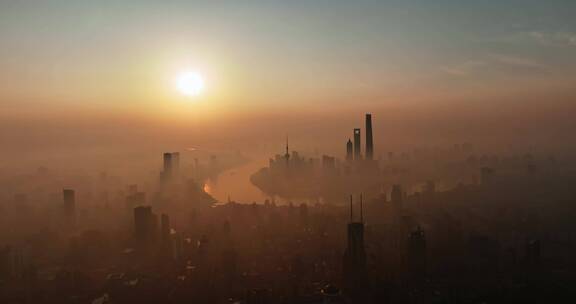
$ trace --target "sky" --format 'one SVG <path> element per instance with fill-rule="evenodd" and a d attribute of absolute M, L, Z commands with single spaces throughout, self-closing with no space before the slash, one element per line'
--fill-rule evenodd
<path fill-rule="evenodd" d="M 517 128 L 527 137 L 535 121 L 556 127 L 544 136 L 572 129 L 568 113 L 573 110 L 576 76 L 576 2 L 565 0 L 536 1 L 530 0 L 476 1 L 452 0 L 356 1 L 328 0 L 302 1 L 125 1 L 3 0 L 0 4 L 0 138 L 17 150 L 60 145 L 141 141 L 147 138 L 161 139 L 174 145 L 183 145 L 185 140 L 166 140 L 167 134 L 174 134 L 170 138 L 203 137 L 243 140 L 255 134 L 268 138 L 282 138 L 287 133 L 313 139 L 309 128 L 316 127 L 325 131 L 353 126 L 352 117 L 338 118 L 344 115 L 374 112 L 383 127 L 395 127 L 405 132 L 425 129 L 424 136 L 434 128 L 439 139 L 446 132 L 459 137 L 458 129 L 472 132 L 467 136 L 480 135 L 481 123 L 525 119 Z M 194 98 L 183 96 L 175 89 L 175 77 L 185 69 L 199 70 L 205 78 L 207 88 L 202 95 Z"/>

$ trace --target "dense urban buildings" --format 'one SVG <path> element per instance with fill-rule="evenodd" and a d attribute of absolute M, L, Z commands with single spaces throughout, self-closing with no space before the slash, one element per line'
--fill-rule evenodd
<path fill-rule="evenodd" d="M 132 303 L 136 302 L 201 303 L 458 303 L 543 301 L 552 295 L 566 297 L 572 294 L 574 242 L 572 205 L 576 175 L 574 160 L 541 155 L 479 154 L 471 144 L 458 144 L 443 150 L 416 150 L 412 153 L 388 151 L 386 158 L 371 158 L 373 145 L 368 134 L 364 156 L 358 151 L 360 129 L 353 129 L 354 143 L 349 139 L 341 158 L 325 155 L 318 159 L 306 157 L 290 148 L 286 140 L 284 152 L 269 160 L 269 166 L 252 176 L 253 183 L 273 187 L 269 199 L 253 202 L 219 201 L 206 192 L 206 183 L 220 174 L 227 160 L 211 154 L 202 162 L 197 158 L 182 159 L 178 152 L 165 153 L 158 159 L 156 172 L 144 184 L 119 183 L 117 178 L 101 173 L 95 178 L 66 178 L 75 187 L 57 188 L 63 176 L 44 168 L 22 179 L 12 180 L 5 176 L 1 199 L 0 296 L 1 303 Z M 366 115 L 366 133 L 371 134 L 371 115 Z M 244 161 L 240 158 L 228 164 L 231 169 Z"/>
<path fill-rule="evenodd" d="M 0 304 L 417 304 L 572 303 L 576 290 L 576 0 L 438 1 L 423 0 L 241 1 L 154 1 L 2 0 L 0 8 Z"/>

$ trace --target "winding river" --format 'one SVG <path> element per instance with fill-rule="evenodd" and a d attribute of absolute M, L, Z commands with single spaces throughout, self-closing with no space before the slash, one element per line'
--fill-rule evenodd
<path fill-rule="evenodd" d="M 208 180 L 204 186 L 204 190 L 215 198 L 220 202 L 227 202 L 228 198 L 239 203 L 250 203 L 254 202 L 261 203 L 268 197 L 250 182 L 250 176 L 261 168 L 267 166 L 268 159 L 263 159 L 261 160 L 254 160 L 221 173 L 216 180 Z"/>

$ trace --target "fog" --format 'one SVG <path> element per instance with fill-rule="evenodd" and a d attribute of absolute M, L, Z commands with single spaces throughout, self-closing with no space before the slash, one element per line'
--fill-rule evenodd
<path fill-rule="evenodd" d="M 446 145 L 458 142 L 473 142 L 482 149 L 497 151 L 514 151 L 533 150 L 555 152 L 572 151 L 576 143 L 572 135 L 576 128 L 572 115 L 576 112 L 576 100 L 570 95 L 547 94 L 549 95 L 506 98 L 471 98 L 462 100 L 436 101 L 425 100 L 421 102 L 396 100 L 384 100 L 381 104 L 350 100 L 349 104 L 321 102 L 307 106 L 300 104 L 280 110 L 269 106 L 255 107 L 249 112 L 213 114 L 207 119 L 156 117 L 149 115 L 136 115 L 127 111 L 114 112 L 88 111 L 72 108 L 68 111 L 36 110 L 32 107 L 22 113 L 9 110 L 1 114 L 0 134 L 3 150 L 2 167 L 40 166 L 49 164 L 53 167 L 82 168 L 89 169 L 92 165 L 110 167 L 123 163 L 133 166 L 165 150 L 181 151 L 191 148 L 208 151 L 240 151 L 256 158 L 266 157 L 271 153 L 282 152 L 286 136 L 290 138 L 292 148 L 310 153 L 323 153 L 338 156 L 345 154 L 345 143 L 354 127 L 361 127 L 357 118 L 367 111 L 374 115 L 375 145 L 380 153 Z"/>
<path fill-rule="evenodd" d="M 519 93 L 442 98 L 390 97 L 355 98 L 257 102 L 198 103 L 177 104 L 170 100 L 157 107 L 90 107 L 8 102 L 0 118 L 0 303 L 133 303 L 150 301 L 160 303 L 319 303 L 466 303 L 537 300 L 541 302 L 570 295 L 575 270 L 574 183 L 576 179 L 575 101 L 573 92 L 545 91 L 530 93 Z"/>

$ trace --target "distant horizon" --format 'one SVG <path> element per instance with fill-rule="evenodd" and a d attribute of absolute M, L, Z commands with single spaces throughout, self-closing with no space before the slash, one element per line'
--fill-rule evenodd
<path fill-rule="evenodd" d="M 320 304 L 555 303 L 574 296 L 576 269 L 576 48 L 576 0 L 516 0 L 484 1 L 448 0 L 275 0 L 124 0 L 120 1 L 34 0 L 1 0 L 0 5 L 0 289 L 0 303 Z"/>

